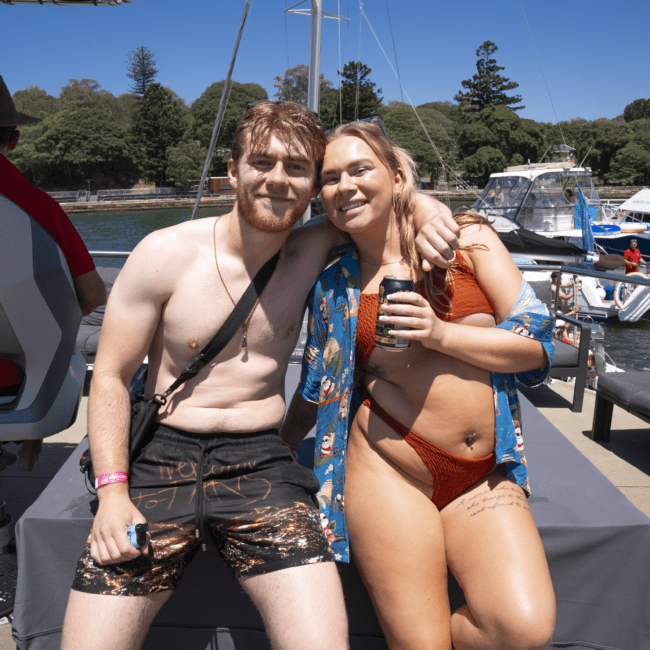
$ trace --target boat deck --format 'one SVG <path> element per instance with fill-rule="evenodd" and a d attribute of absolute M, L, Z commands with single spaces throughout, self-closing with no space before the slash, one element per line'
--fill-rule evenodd
<path fill-rule="evenodd" d="M 640 510 L 650 517 L 650 447 L 648 440 L 650 425 L 619 408 L 615 408 L 612 424 L 612 437 L 610 443 L 594 442 L 589 438 L 594 410 L 595 393 L 586 390 L 583 413 L 572 413 L 569 408 L 573 397 L 573 386 L 556 380 L 551 385 L 530 389 L 523 388 L 522 392 L 563 435 Z M 7 510 L 16 520 L 40 494 L 86 433 L 86 411 L 87 399 L 83 398 L 77 422 L 69 429 L 45 440 L 41 461 L 31 473 L 22 472 L 15 464 L 0 472 L 0 495 L 7 503 Z M 0 650 L 12 650 L 16 647 L 11 638 L 11 625 L 7 619 L 1 619 L 0 624 Z"/>

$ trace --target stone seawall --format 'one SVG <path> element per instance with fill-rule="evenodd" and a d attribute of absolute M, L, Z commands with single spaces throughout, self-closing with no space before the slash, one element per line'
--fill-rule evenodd
<path fill-rule="evenodd" d="M 112 201 L 73 203 L 60 203 L 66 213 L 105 212 L 125 212 L 155 210 L 170 208 L 186 208 L 191 210 L 196 202 L 192 199 L 150 199 L 146 200 Z M 482 190 L 452 190 L 446 191 L 422 190 L 427 194 L 435 197 L 442 201 L 448 198 L 454 201 L 466 201 L 468 205 L 474 202 Z M 601 199 L 623 200 L 629 198 L 643 187 L 611 187 L 603 186 L 598 188 L 598 193 Z M 200 207 L 228 207 L 234 205 L 235 195 L 223 195 L 216 197 L 205 197 L 201 199 Z"/>

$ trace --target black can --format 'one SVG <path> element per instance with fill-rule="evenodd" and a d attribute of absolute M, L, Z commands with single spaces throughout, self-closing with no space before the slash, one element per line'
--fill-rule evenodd
<path fill-rule="evenodd" d="M 399 326 L 395 326 L 385 321 L 380 321 L 379 316 L 383 314 L 380 307 L 384 304 L 388 304 L 395 301 L 388 301 L 386 296 L 399 292 L 412 292 L 416 289 L 414 283 L 410 277 L 386 276 L 382 281 L 379 288 L 378 301 L 378 307 L 374 339 L 375 345 L 390 349 L 402 349 L 410 347 L 410 340 L 393 336 L 388 333 L 391 330 L 406 329 Z"/>

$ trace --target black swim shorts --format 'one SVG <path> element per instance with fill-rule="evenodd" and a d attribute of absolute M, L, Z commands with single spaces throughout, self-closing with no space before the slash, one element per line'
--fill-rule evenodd
<path fill-rule="evenodd" d="M 312 499 L 319 487 L 315 474 L 298 463 L 290 450 L 282 444 L 276 430 L 235 435 L 218 434 L 211 436 L 191 434 L 157 423 L 153 437 L 130 467 L 130 498 L 148 521 L 151 538 L 150 553 L 124 563 L 100 566 L 90 558 L 90 538 L 77 565 L 73 589 L 89 593 L 139 596 L 175 588 L 185 569 L 200 547 L 203 535 L 209 532 L 225 563 L 237 577 L 261 574 L 290 567 L 334 560 Z"/>

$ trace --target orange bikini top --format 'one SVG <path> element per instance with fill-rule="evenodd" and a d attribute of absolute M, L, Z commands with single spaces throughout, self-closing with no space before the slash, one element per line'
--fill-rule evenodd
<path fill-rule="evenodd" d="M 484 313 L 495 314 L 495 309 L 490 299 L 484 291 L 472 269 L 468 266 L 462 254 L 457 250 L 456 255 L 457 264 L 452 267 L 453 284 L 448 285 L 444 295 L 450 300 L 451 308 L 447 304 L 445 299 L 437 298 L 432 306 L 437 315 L 444 321 L 451 321 L 475 313 Z M 365 365 L 375 345 L 374 340 L 375 327 L 378 303 L 378 294 L 367 294 L 361 293 L 359 303 L 356 338 L 356 352 L 357 368 L 362 369 Z M 424 287 L 419 281 L 416 285 L 416 291 L 424 296 Z M 448 308 L 450 313 L 444 313 Z"/>

